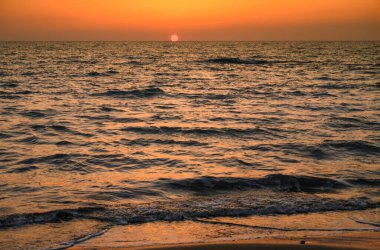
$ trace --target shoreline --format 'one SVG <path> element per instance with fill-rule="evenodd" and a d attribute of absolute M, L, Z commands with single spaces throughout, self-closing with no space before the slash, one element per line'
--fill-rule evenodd
<path fill-rule="evenodd" d="M 270 250 L 274 249 L 285 250 L 309 249 L 320 250 L 352 250 L 373 249 L 371 248 L 361 248 L 348 246 L 344 246 L 323 244 L 306 244 L 294 243 L 294 241 L 283 240 L 283 242 L 267 240 L 267 242 L 253 241 L 247 241 L 211 243 L 197 244 L 189 244 L 169 245 L 157 246 L 153 247 L 135 248 L 128 248 L 134 250 L 170 250 L 174 249 L 187 250 L 193 250 L 197 249 L 202 250 L 232 250 L 236 249 L 245 250 L 253 249 L 258 250 Z"/>
<path fill-rule="evenodd" d="M 4 229 L 0 234 L 0 245 L 5 249 L 19 249 L 25 246 L 35 249 L 69 249 L 73 250 L 116 249 L 138 249 L 145 250 L 161 249 L 165 250 L 176 249 L 213 249 L 218 250 L 241 249 L 328 249 L 380 249 L 380 229 L 377 225 L 380 209 L 373 209 L 364 211 L 347 211 L 275 216 L 225 217 L 196 220 L 174 221 L 159 221 L 143 223 L 120 225 L 112 225 L 91 219 L 74 220 L 63 223 L 34 224 L 23 227 L 19 227 Z"/>
<path fill-rule="evenodd" d="M 68 249 L 74 250 L 113 249 L 133 249 L 137 250 L 206 249 L 224 250 L 237 249 L 319 249 L 367 249 L 371 250 L 380 249 L 380 228 L 366 224 L 356 222 L 353 218 L 360 218 L 367 221 L 377 221 L 379 209 L 365 211 L 333 212 L 277 216 L 253 216 L 241 218 L 224 217 L 205 220 L 183 221 L 176 221 L 170 222 L 160 221 L 148 223 L 114 226 L 105 233 L 74 245 Z M 301 228 L 310 228 L 305 230 Z"/>
<path fill-rule="evenodd" d="M 233 249 L 246 250 L 250 249 L 259 250 L 270 250 L 274 249 L 285 250 L 296 250 L 300 249 L 317 250 L 364 250 L 362 249 L 372 250 L 379 249 L 380 245 L 380 241 L 378 240 L 380 233 L 353 233 L 351 234 L 340 237 L 340 236 L 313 237 L 305 239 L 299 238 L 279 239 L 281 238 L 268 238 L 245 240 L 230 240 L 213 242 L 193 243 L 161 244 L 145 246 L 137 246 L 133 247 L 129 246 L 102 246 L 96 247 L 76 246 L 67 248 L 71 250 L 103 250 L 107 249 L 128 250 L 172 250 L 176 249 L 183 250 L 193 250 L 197 249 L 202 250 L 235 250 Z"/>

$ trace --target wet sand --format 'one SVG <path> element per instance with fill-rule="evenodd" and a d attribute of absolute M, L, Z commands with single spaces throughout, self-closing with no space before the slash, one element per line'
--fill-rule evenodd
<path fill-rule="evenodd" d="M 271 238 L 248 240 L 227 241 L 204 243 L 174 244 L 161 245 L 160 242 L 152 246 L 142 246 L 136 247 L 124 246 L 103 246 L 95 247 L 77 246 L 69 248 L 71 250 L 83 250 L 96 249 L 100 250 L 107 249 L 113 249 L 152 250 L 169 250 L 174 249 L 191 250 L 195 249 L 220 250 L 230 250 L 239 249 L 243 250 L 247 249 L 264 250 L 278 249 L 283 250 L 298 249 L 321 250 L 348 249 L 346 250 L 355 249 L 380 249 L 380 232 L 373 232 L 371 233 L 347 233 L 339 235 L 318 237 L 310 237 L 282 239 L 276 238 Z"/>
<path fill-rule="evenodd" d="M 159 222 L 115 226 L 103 233 L 87 240 L 77 242 L 71 249 L 163 249 L 219 249 L 223 250 L 232 249 L 360 249 L 380 249 L 380 229 L 367 224 L 354 222 L 353 218 L 360 218 L 367 221 L 377 221 L 379 209 L 365 211 L 341 212 L 331 212 L 286 216 L 254 216 L 243 218 L 218 218 L 193 221 Z M 310 228 L 304 230 L 301 228 Z"/>
<path fill-rule="evenodd" d="M 151 249 L 158 250 L 169 250 L 174 249 L 191 250 L 195 249 L 202 250 L 235 250 L 233 249 L 246 250 L 250 249 L 259 250 L 296 250 L 300 249 L 319 250 L 340 250 L 344 249 L 348 250 L 353 249 L 351 250 L 358 249 L 371 249 L 369 248 L 358 248 L 347 246 L 322 245 L 304 245 L 292 243 L 285 241 L 282 243 L 274 243 L 270 242 L 266 243 L 246 242 L 232 242 L 224 243 L 202 244 L 181 245 L 165 246 L 146 248 L 136 248 L 138 249 L 147 250 Z"/>
<path fill-rule="evenodd" d="M 293 250 L 302 249 L 316 250 L 361 249 L 379 249 L 380 245 L 378 239 L 380 235 L 379 233 L 367 233 L 365 234 L 357 234 L 347 235 L 341 238 L 334 237 L 314 238 L 305 241 L 304 244 L 300 242 L 304 240 L 292 239 L 260 239 L 245 241 L 232 241 L 208 243 L 188 244 L 177 244 L 163 245 L 139 247 L 109 247 L 105 246 L 101 247 L 72 247 L 71 250 L 79 250 L 96 249 L 100 250 L 107 249 L 121 249 L 144 250 L 169 250 L 174 249 L 191 250 L 195 249 L 220 250 L 229 250 L 238 249 L 243 250 L 247 249 L 264 250 L 268 250 L 277 249 L 282 250 L 295 249 Z"/>

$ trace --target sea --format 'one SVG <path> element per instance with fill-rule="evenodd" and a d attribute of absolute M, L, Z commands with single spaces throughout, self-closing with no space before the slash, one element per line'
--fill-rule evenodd
<path fill-rule="evenodd" d="M 380 42 L 0 42 L 0 249 L 64 249 L 103 234 L 114 227 L 183 222 L 194 223 L 242 223 L 254 215 L 257 220 L 332 213 L 354 221 L 350 226 L 337 229 L 344 231 L 380 231 Z M 269 229 L 286 231 L 300 230 L 284 223 Z M 301 230 L 315 231 L 312 222 Z"/>

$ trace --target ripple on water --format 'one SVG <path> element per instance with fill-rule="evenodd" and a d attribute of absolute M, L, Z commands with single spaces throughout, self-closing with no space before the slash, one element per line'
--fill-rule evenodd
<path fill-rule="evenodd" d="M 259 43 L 182 43 L 174 46 L 165 43 L 0 43 L 1 58 L 4 63 L 0 71 L 0 97 L 3 101 L 0 106 L 0 175 L 0 207 L 13 209 L 14 215 L 0 216 L 0 227 L 29 225 L 35 223 L 62 222 L 79 219 L 91 219 L 105 222 L 111 225 L 162 220 L 178 220 L 204 217 L 307 213 L 325 211 L 378 208 L 380 138 L 378 81 L 379 68 L 376 59 L 380 47 L 377 42 L 349 43 Z"/>
<path fill-rule="evenodd" d="M 147 98 L 159 96 L 166 94 L 164 93 L 166 92 L 161 89 L 156 87 L 148 87 L 150 88 L 143 89 L 123 90 L 111 90 L 105 91 L 107 92 L 93 94 L 93 96 L 101 96 L 115 98 L 134 98 L 132 97 L 141 98 Z"/>

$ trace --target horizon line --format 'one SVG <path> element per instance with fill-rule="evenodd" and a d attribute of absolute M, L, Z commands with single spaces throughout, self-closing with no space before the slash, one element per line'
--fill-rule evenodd
<path fill-rule="evenodd" d="M 380 42 L 380 40 L 368 39 L 344 39 L 340 40 L 330 39 L 332 40 L 326 39 L 308 39 L 302 40 L 304 39 L 286 40 L 268 40 L 262 39 L 264 40 L 180 40 L 175 42 L 168 40 L 0 40 L 0 42 L 166 42 L 171 43 L 194 42 Z"/>

